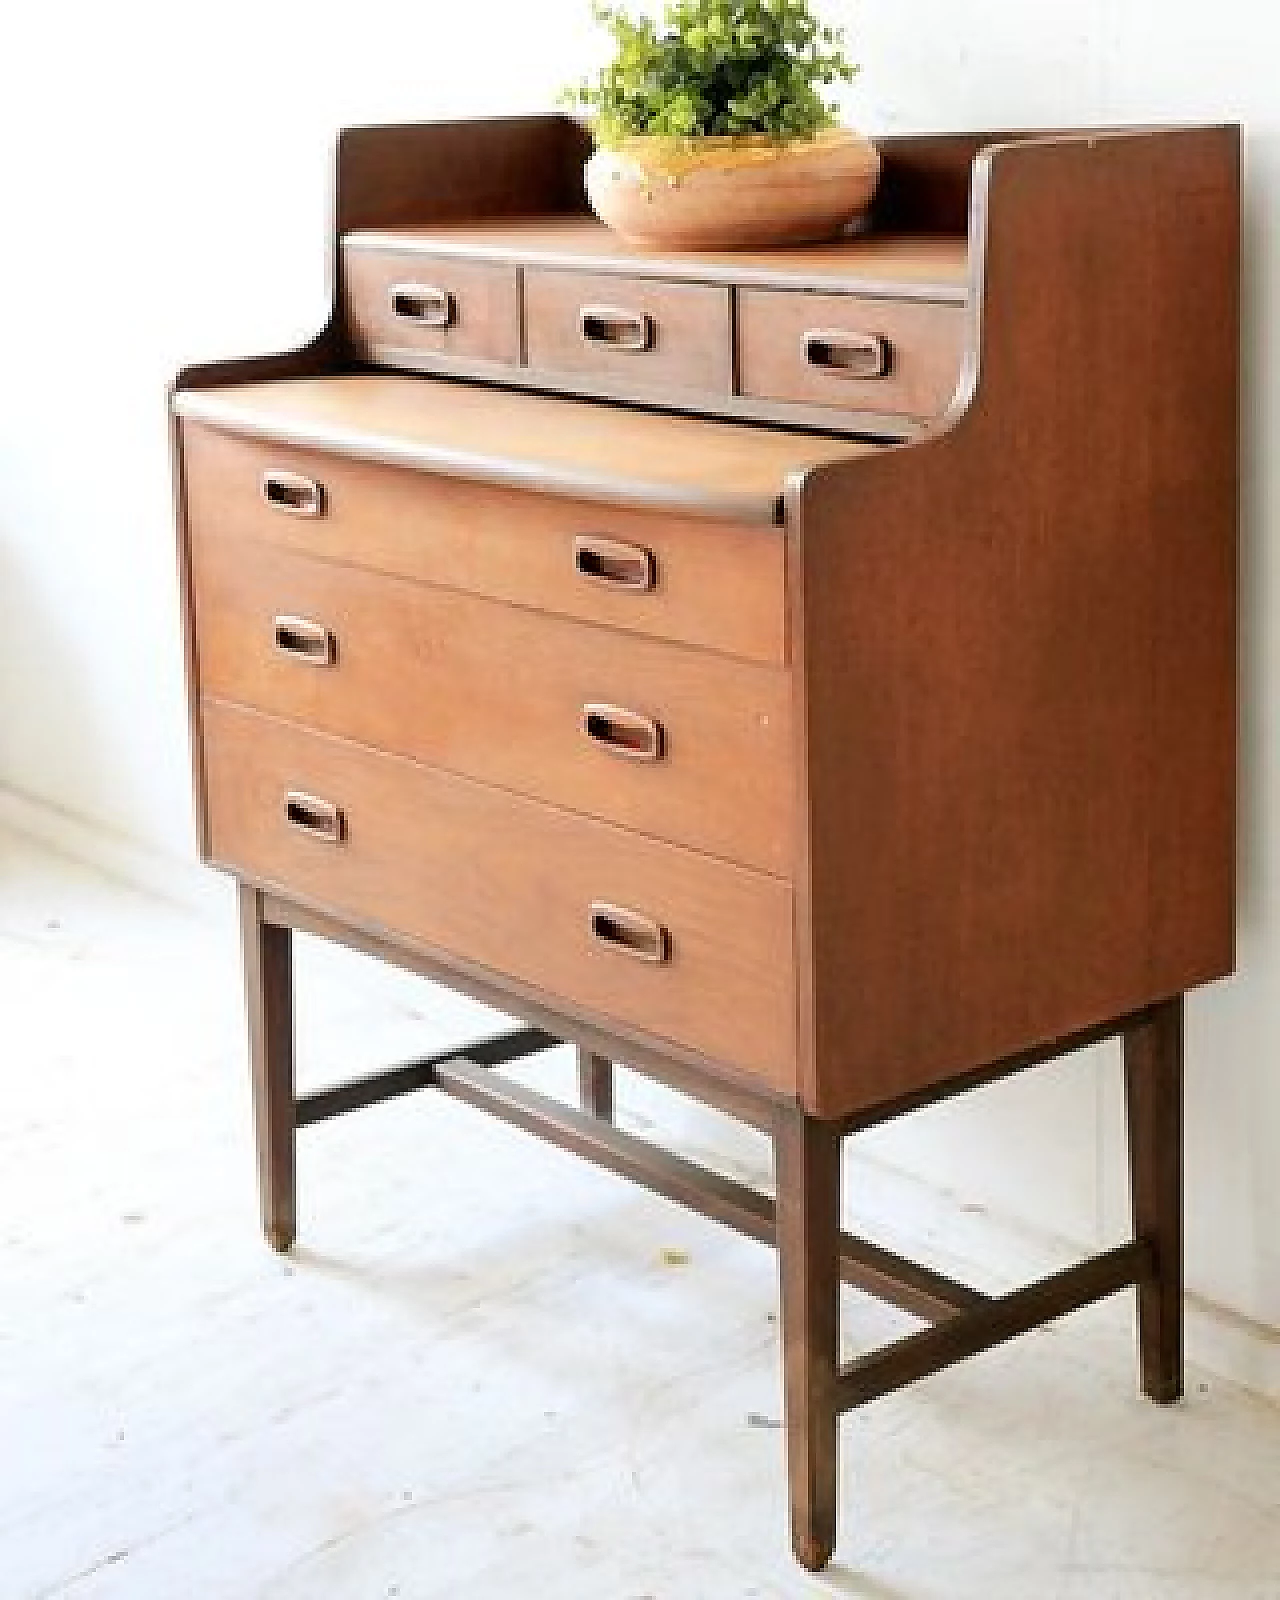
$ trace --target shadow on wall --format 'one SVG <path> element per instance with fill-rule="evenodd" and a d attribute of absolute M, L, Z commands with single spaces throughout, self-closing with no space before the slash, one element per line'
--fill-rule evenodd
<path fill-rule="evenodd" d="M 46 567 L 42 584 L 37 564 L 24 559 L 24 543 L 14 526 L 15 511 L 0 498 L 0 788 L 41 804 L 66 811 L 64 796 L 84 796 L 84 804 L 75 808 L 78 815 L 93 817 L 92 792 L 96 776 L 112 758 L 105 737 L 106 727 L 93 696 L 94 643 L 68 614 L 56 568 Z M 0 483 L 10 479 L 4 458 L 0 455 Z"/>
<path fill-rule="evenodd" d="M 0 396 L 0 785 L 98 833 L 107 854 L 115 845 L 172 860 L 190 860 L 192 849 L 189 767 L 164 380 L 151 363 L 112 382 L 109 396 L 86 383 L 83 420 L 68 428 L 56 361 L 45 370 L 15 370 Z M 92 832 L 81 829 L 78 846 L 97 854 Z"/>
<path fill-rule="evenodd" d="M 1273 692 L 1276 641 L 1280 620 L 1270 614 L 1275 577 L 1268 533 L 1280 514 L 1280 487 L 1273 488 L 1268 470 L 1267 440 L 1273 434 L 1280 376 L 1275 361 L 1280 340 L 1273 282 L 1280 267 L 1273 241 L 1274 221 L 1266 212 L 1280 178 L 1280 137 L 1249 135 L 1246 140 L 1246 179 L 1242 220 L 1241 476 L 1239 579 L 1240 586 L 1238 863 L 1237 868 L 1238 923 L 1242 938 L 1250 939 L 1264 933 L 1272 848 L 1268 811 L 1268 752 L 1276 722 Z"/>

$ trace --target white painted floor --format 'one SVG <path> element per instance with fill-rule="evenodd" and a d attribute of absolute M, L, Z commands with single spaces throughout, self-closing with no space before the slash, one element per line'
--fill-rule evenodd
<path fill-rule="evenodd" d="M 786 1535 L 772 1255 L 447 1101 L 423 1094 L 305 1132 L 301 1157 L 301 1247 L 290 1262 L 258 1242 L 231 901 L 213 922 L 170 908 L 9 838 L 0 840 L 0 996 L 4 1024 L 0 1151 L 0 1600 L 196 1600 L 219 1596 L 299 1600 L 509 1600 L 720 1600 L 824 1594 L 886 1600 L 1280 1600 L 1280 1410 L 1195 1372 L 1186 1406 L 1162 1414 L 1135 1397 L 1128 1304 L 1103 1306 L 872 1407 L 844 1423 L 843 1533 L 834 1566 L 819 1580 L 791 1566 Z M 493 1020 L 433 988 L 312 947 L 302 958 L 302 1064 L 309 1083 L 401 1058 L 482 1029 Z M 844 1334 L 851 1350 L 896 1333 L 905 1321 L 849 1293 Z M 893 1238 L 893 1179 L 859 1183 L 860 1221 Z M 973 1274 L 961 1228 L 937 1227 L 928 1243 L 941 1265 Z M 763 1168 L 765 1151 L 744 1137 L 723 1146 L 741 1166 Z"/>

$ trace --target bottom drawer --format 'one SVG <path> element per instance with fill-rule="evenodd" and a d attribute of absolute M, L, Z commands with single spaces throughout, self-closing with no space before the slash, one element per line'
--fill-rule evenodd
<path fill-rule="evenodd" d="M 537 986 L 559 1007 L 614 1020 L 752 1074 L 787 1092 L 796 1089 L 791 885 L 786 882 L 429 768 L 226 704 L 205 702 L 203 724 L 210 850 L 214 861 L 332 911 Z"/>

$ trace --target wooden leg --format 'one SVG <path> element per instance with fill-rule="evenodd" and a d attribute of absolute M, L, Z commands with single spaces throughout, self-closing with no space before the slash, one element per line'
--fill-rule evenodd
<path fill-rule="evenodd" d="M 1183 1009 L 1181 995 L 1159 1007 L 1123 1036 L 1134 1233 L 1154 1246 L 1155 1274 L 1138 1287 L 1138 1322 L 1142 1389 L 1156 1404 L 1171 1404 L 1183 1396 Z"/>
<path fill-rule="evenodd" d="M 774 1135 L 786 1432 L 793 1546 L 798 1562 L 810 1571 L 820 1571 L 831 1558 L 836 1541 L 838 1416 L 836 1394 L 839 1347 L 840 1136 L 835 1126 L 809 1117 L 797 1108 L 780 1112 Z"/>
<path fill-rule="evenodd" d="M 262 894 L 244 883 L 239 884 L 242 954 L 245 978 L 253 1107 L 261 1214 L 265 1234 L 273 1249 L 284 1253 L 292 1247 L 296 1236 L 294 1063 L 291 930 L 263 922 Z"/>
<path fill-rule="evenodd" d="M 614 1078 L 613 1065 L 608 1059 L 578 1048 L 578 1067 L 580 1102 L 583 1111 L 611 1124 L 614 1116 Z"/>

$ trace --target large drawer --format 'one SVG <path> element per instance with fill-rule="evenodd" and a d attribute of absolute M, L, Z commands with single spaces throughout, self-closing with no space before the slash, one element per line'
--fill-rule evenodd
<path fill-rule="evenodd" d="M 960 306 L 890 301 L 844 294 L 824 294 L 790 290 L 744 289 L 739 293 L 738 318 L 739 381 L 742 394 L 759 399 L 879 412 L 928 419 L 940 416 L 955 394 L 960 378 L 966 317 Z"/>
<path fill-rule="evenodd" d="M 527 363 L 533 371 L 572 376 L 593 384 L 635 392 L 679 389 L 727 396 L 731 390 L 731 339 L 730 290 L 727 286 L 670 282 L 653 278 L 529 268 L 524 275 Z"/>
<path fill-rule="evenodd" d="M 521 360 L 519 274 L 514 264 L 425 257 L 409 252 L 360 250 L 344 248 L 344 289 L 348 326 L 357 351 L 370 359 L 417 354 L 468 364 L 489 363 L 515 368 Z"/>
<path fill-rule="evenodd" d="M 673 639 L 756 660 L 778 662 L 786 658 L 784 551 L 781 531 L 650 512 L 490 485 L 249 438 L 190 421 L 183 423 L 183 466 L 189 530 L 194 547 L 226 538 L 291 549 L 343 563 L 427 581 L 656 637 Z"/>
<path fill-rule="evenodd" d="M 757 1075 L 773 1087 L 794 1092 L 796 1047 L 791 888 L 779 879 L 658 842 L 481 784 L 208 700 L 202 710 L 210 849 L 215 862 L 332 912 L 538 987 L 562 1007 L 637 1030 Z"/>
<path fill-rule="evenodd" d="M 260 709 L 776 873 L 791 872 L 791 726 L 788 671 L 609 630 L 429 585 L 341 567 L 276 549 L 219 538 L 201 542 L 192 553 L 200 680 L 204 693 Z"/>

